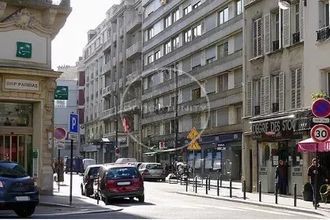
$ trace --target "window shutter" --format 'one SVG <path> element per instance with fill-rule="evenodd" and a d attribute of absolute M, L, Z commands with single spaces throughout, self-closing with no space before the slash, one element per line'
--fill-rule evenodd
<path fill-rule="evenodd" d="M 264 88 L 264 113 L 266 114 L 270 112 L 270 95 L 271 97 L 270 90 L 270 78 L 271 77 L 267 76 L 265 77 L 264 78 L 264 86 L 263 84 Z"/>
<path fill-rule="evenodd" d="M 216 47 L 209 47 L 211 48 L 207 48 L 206 51 L 206 60 L 210 59 L 211 58 L 216 57 Z"/>
<path fill-rule="evenodd" d="M 286 10 L 282 10 L 283 16 L 283 23 L 282 21 L 283 29 L 283 47 L 287 47 L 290 46 L 291 42 L 291 38 L 290 25 L 290 8 Z"/>
<path fill-rule="evenodd" d="M 210 79 L 206 81 L 205 85 L 205 89 L 207 93 L 211 93 L 216 92 L 216 84 L 217 80 L 214 78 L 212 79 Z"/>
<path fill-rule="evenodd" d="M 282 112 L 285 110 L 285 76 L 284 72 L 281 72 L 279 75 L 279 111 Z"/>
<path fill-rule="evenodd" d="M 302 76 L 302 72 L 301 68 L 297 69 L 296 70 L 296 80 L 297 78 L 296 85 L 296 94 L 297 100 L 296 107 L 299 108 L 302 106 L 301 95 L 301 88 Z"/>
<path fill-rule="evenodd" d="M 265 97 L 264 99 L 265 95 L 264 82 L 264 77 L 262 77 L 260 81 L 260 97 L 261 95 L 260 100 L 260 113 L 261 115 L 265 113 L 265 107 L 264 109 L 265 103 Z"/>
<path fill-rule="evenodd" d="M 245 116 L 249 117 L 250 116 L 252 115 L 252 82 L 247 82 L 245 89 L 246 90 L 245 95 L 246 95 L 245 99 L 246 103 L 245 108 L 246 106 L 245 112 Z"/>
<path fill-rule="evenodd" d="M 300 40 L 301 41 L 305 40 L 304 39 L 304 0 L 300 0 L 299 7 L 299 15 L 300 19 L 299 24 Z"/>
<path fill-rule="evenodd" d="M 253 57 L 256 57 L 257 55 L 257 21 L 256 19 L 253 23 Z"/>
<path fill-rule="evenodd" d="M 296 75 L 295 71 L 292 71 L 291 80 L 291 86 L 292 90 L 291 91 L 291 107 L 292 109 L 296 108 L 296 103 L 295 105 L 296 101 Z"/>
<path fill-rule="evenodd" d="M 257 29 L 258 35 L 257 34 L 258 41 L 257 39 L 258 43 L 258 47 L 257 56 L 259 56 L 263 54 L 263 41 L 262 26 L 262 19 L 260 19 L 262 18 L 258 19 L 257 25 Z"/>
<path fill-rule="evenodd" d="M 264 18 L 264 46 L 265 52 L 266 54 L 270 52 L 271 49 L 270 48 L 271 43 L 270 30 L 271 25 L 270 24 L 270 14 L 266 14 Z"/>

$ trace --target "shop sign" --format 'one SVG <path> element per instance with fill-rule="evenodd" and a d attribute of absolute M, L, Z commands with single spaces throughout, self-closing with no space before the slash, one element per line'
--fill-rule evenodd
<path fill-rule="evenodd" d="M 310 119 L 305 118 L 307 119 L 288 119 L 274 120 L 262 122 L 257 122 L 252 124 L 252 133 L 254 136 L 267 135 L 274 135 L 281 134 L 283 137 L 283 134 L 292 134 L 293 132 L 306 130 L 310 129 Z"/>
<path fill-rule="evenodd" d="M 39 81 L 32 80 L 14 79 L 5 79 L 5 83 L 4 87 L 5 89 L 18 90 L 39 91 Z"/>

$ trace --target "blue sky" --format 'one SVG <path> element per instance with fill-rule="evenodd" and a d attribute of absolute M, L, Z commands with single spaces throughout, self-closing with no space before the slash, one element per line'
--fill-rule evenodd
<path fill-rule="evenodd" d="M 74 66 L 78 60 L 79 56 L 82 56 L 82 51 L 84 47 L 87 43 L 87 34 L 88 30 L 96 28 L 106 17 L 106 11 L 114 4 L 119 4 L 122 0 L 71 0 L 72 11 L 67 20 L 64 26 L 55 38 L 52 43 L 52 68 L 57 71 L 57 66 L 62 65 L 69 65 Z"/>

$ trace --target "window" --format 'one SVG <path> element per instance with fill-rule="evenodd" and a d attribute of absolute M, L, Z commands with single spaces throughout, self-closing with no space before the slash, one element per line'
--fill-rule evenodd
<path fill-rule="evenodd" d="M 296 108 L 300 108 L 301 106 L 301 84 L 302 72 L 300 68 L 292 70 L 291 74 L 291 89 L 292 87 L 291 94 L 291 106 L 293 109 Z"/>
<path fill-rule="evenodd" d="M 200 23 L 199 25 L 193 28 L 193 37 L 197 37 L 202 35 L 202 26 Z"/>
<path fill-rule="evenodd" d="M 273 51 L 278 50 L 280 45 L 279 46 L 280 29 L 280 24 L 279 13 L 277 10 L 277 12 L 272 14 L 272 18 L 274 23 L 272 24 L 274 24 L 272 34 L 273 32 L 272 37 L 272 49 Z"/>
<path fill-rule="evenodd" d="M 228 109 L 227 108 L 223 109 L 217 110 L 217 126 L 221 126 L 228 125 Z"/>
<path fill-rule="evenodd" d="M 179 9 L 176 9 L 173 14 L 173 23 L 180 19 L 180 14 Z"/>
<path fill-rule="evenodd" d="M 218 92 L 222 92 L 228 90 L 228 74 L 227 73 L 220 75 L 218 78 Z"/>
<path fill-rule="evenodd" d="M 163 75 L 164 81 L 167 81 L 171 79 L 171 71 L 168 69 L 164 70 L 163 71 Z"/>
<path fill-rule="evenodd" d="M 171 41 L 167 41 L 169 42 L 165 43 L 165 54 L 167 54 L 171 52 L 172 48 L 172 46 Z"/>
<path fill-rule="evenodd" d="M 183 9 L 183 14 L 186 15 L 192 11 L 192 6 L 190 5 L 188 6 L 187 7 Z"/>
<path fill-rule="evenodd" d="M 152 39 L 150 38 L 154 37 L 154 31 L 153 27 L 149 29 L 148 30 L 148 39 Z"/>
<path fill-rule="evenodd" d="M 260 113 L 261 90 L 261 81 L 259 78 L 258 80 L 254 80 L 253 83 L 253 101 L 254 111 L 254 115 L 259 115 Z"/>
<path fill-rule="evenodd" d="M 236 124 L 240 124 L 242 121 L 242 106 L 238 106 L 237 108 L 236 106 Z"/>
<path fill-rule="evenodd" d="M 152 54 L 153 55 L 149 55 L 147 59 L 148 60 L 148 64 L 152 63 L 154 60 L 154 55 Z"/>
<path fill-rule="evenodd" d="M 201 88 L 200 87 L 196 89 L 193 89 L 192 92 L 192 100 L 195 100 L 200 98 L 201 96 Z"/>
<path fill-rule="evenodd" d="M 240 15 L 242 12 L 243 7 L 242 6 L 242 0 L 238 0 L 236 3 L 236 15 Z"/>
<path fill-rule="evenodd" d="M 173 49 L 175 49 L 179 47 L 180 47 L 180 37 L 178 36 L 174 38 L 173 41 L 172 46 L 173 44 Z"/>
<path fill-rule="evenodd" d="M 219 46 L 219 50 L 220 58 L 222 58 L 228 56 L 228 42 L 227 42 L 223 43 L 223 44 Z"/>
<path fill-rule="evenodd" d="M 253 55 L 254 57 L 261 56 L 262 54 L 262 25 L 261 18 L 259 18 L 253 21 Z"/>
<path fill-rule="evenodd" d="M 212 46 L 214 47 L 211 47 L 207 49 L 206 50 L 206 62 L 207 64 L 211 63 L 216 60 L 216 47 Z"/>
<path fill-rule="evenodd" d="M 295 24 L 294 25 L 294 33 L 296 33 L 300 32 L 299 25 L 300 27 L 300 15 L 299 4 L 295 4 L 294 7 L 295 8 L 294 13 Z"/>
<path fill-rule="evenodd" d="M 197 3 L 193 5 L 193 9 L 194 9 L 198 8 L 201 4 L 201 1 L 197 2 Z"/>
<path fill-rule="evenodd" d="M 277 75 L 272 77 L 271 88 L 271 92 L 272 98 L 271 96 L 272 104 L 272 112 L 276 112 L 279 111 L 279 104 L 280 88 L 280 79 L 279 75 Z"/>
<path fill-rule="evenodd" d="M 215 128 L 217 126 L 216 123 L 216 111 L 214 110 L 212 111 L 210 111 L 210 113 L 208 123 L 208 128 Z"/>
<path fill-rule="evenodd" d="M 190 42 L 192 39 L 192 30 L 190 29 L 184 33 L 184 39 L 185 43 Z"/>
<path fill-rule="evenodd" d="M 169 15 L 165 18 L 165 28 L 166 28 L 172 25 L 172 17 L 173 16 Z"/>
<path fill-rule="evenodd" d="M 156 51 L 154 55 L 155 55 L 155 60 L 157 60 L 161 57 L 161 53 L 159 49 L 158 51 Z"/>
<path fill-rule="evenodd" d="M 219 14 L 219 24 L 222 24 L 228 21 L 229 19 L 229 10 L 227 6 L 226 8 L 220 11 Z"/>

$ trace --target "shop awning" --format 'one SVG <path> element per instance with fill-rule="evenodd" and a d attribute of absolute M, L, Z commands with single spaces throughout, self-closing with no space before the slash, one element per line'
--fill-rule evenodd
<path fill-rule="evenodd" d="M 298 152 L 317 152 L 315 151 L 322 152 L 330 152 L 330 141 L 327 141 L 323 143 L 319 143 L 315 142 L 312 138 L 309 138 L 302 141 L 298 142 L 297 146 L 298 150 Z"/>

